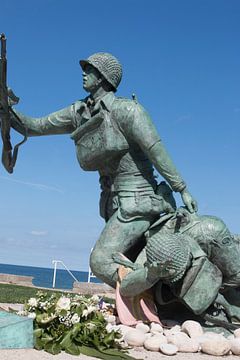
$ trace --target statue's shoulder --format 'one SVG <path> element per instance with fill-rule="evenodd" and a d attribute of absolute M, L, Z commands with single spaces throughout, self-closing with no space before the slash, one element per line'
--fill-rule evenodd
<path fill-rule="evenodd" d="M 131 135 L 133 123 L 138 119 L 140 118 L 144 118 L 144 111 L 143 107 L 139 104 L 137 100 L 133 98 L 131 99 L 123 97 L 115 97 L 115 99 L 113 103 L 111 113 L 112 113 L 112 117 L 116 123 L 117 123 L 122 132 L 126 135 L 128 134 Z"/>
<path fill-rule="evenodd" d="M 124 97 L 115 97 L 113 104 L 113 111 L 119 111 L 123 112 L 128 113 L 131 111 L 133 111 L 137 110 L 142 111 L 143 109 L 142 105 L 138 103 L 138 101 L 133 97 L 132 99 Z"/>
<path fill-rule="evenodd" d="M 82 99 L 80 99 L 73 102 L 72 106 L 74 107 L 75 111 L 79 111 L 77 110 L 81 109 L 81 107 L 85 106 L 85 105 L 87 101 L 88 97 Z"/>

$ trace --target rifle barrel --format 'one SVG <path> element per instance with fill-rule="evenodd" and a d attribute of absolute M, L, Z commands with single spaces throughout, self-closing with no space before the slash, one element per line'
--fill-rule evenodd
<path fill-rule="evenodd" d="M 0 73 L 0 80 L 1 84 L 0 85 L 2 89 L 2 91 L 4 91 L 7 97 L 7 68 L 6 49 L 6 38 L 4 34 L 2 34 L 0 35 L 1 43 L 1 56 L 0 60 L 1 64 Z M 0 100 L 4 101 L 3 99 Z"/>

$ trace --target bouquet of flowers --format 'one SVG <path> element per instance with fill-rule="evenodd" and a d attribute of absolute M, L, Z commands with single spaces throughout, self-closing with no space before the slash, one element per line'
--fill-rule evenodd
<path fill-rule="evenodd" d="M 55 294 L 49 295 L 43 292 L 38 292 L 36 298 L 30 298 L 25 306 L 21 315 L 25 315 L 33 319 L 34 323 L 35 349 L 44 350 L 52 354 L 59 354 L 62 350 L 70 354 L 75 355 L 83 354 L 108 360 L 117 359 L 133 359 L 122 351 L 118 340 L 122 335 L 116 331 L 107 331 L 106 327 L 107 321 L 105 320 L 106 314 L 112 311 L 111 305 L 106 306 L 100 298 L 96 295 L 89 297 L 78 295 L 57 295 Z"/>

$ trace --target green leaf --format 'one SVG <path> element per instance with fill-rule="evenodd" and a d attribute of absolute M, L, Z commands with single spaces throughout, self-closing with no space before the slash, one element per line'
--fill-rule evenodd
<path fill-rule="evenodd" d="M 63 339 L 60 344 L 62 349 L 65 349 L 70 347 L 72 343 L 71 336 L 72 334 L 70 330 L 69 332 L 68 332 L 64 335 Z"/>
<path fill-rule="evenodd" d="M 74 338 L 77 337 L 78 334 L 81 329 L 82 325 L 79 323 L 77 323 L 73 325 L 72 334 Z"/>
<path fill-rule="evenodd" d="M 100 359 L 112 360 L 108 357 L 103 357 L 103 354 L 98 350 L 94 348 L 85 346 L 79 346 L 80 350 L 80 353 L 88 356 L 92 356 Z M 113 359 L 116 360 L 116 359 L 117 358 Z"/>
<path fill-rule="evenodd" d="M 35 349 L 40 350 L 42 350 L 44 347 L 44 345 L 41 339 L 42 338 L 36 338 L 35 341 L 34 345 Z"/>
<path fill-rule="evenodd" d="M 44 350 L 54 355 L 55 355 L 61 352 L 61 347 L 59 343 L 53 342 L 49 342 L 44 346 Z"/>
<path fill-rule="evenodd" d="M 67 316 L 67 311 L 63 309 L 62 309 L 59 314 L 61 315 L 59 316 Z"/>
<path fill-rule="evenodd" d="M 66 348 L 65 349 L 66 352 L 72 355 L 78 355 L 76 356 L 80 355 L 80 349 L 78 345 L 76 345 L 73 341 L 70 346 Z"/>
<path fill-rule="evenodd" d="M 110 356 L 114 356 L 113 360 L 114 359 L 116 360 L 116 356 L 117 357 L 120 359 L 124 359 L 129 360 L 136 359 L 132 357 L 127 354 L 126 353 L 126 352 L 120 350 L 114 349 L 105 349 L 107 350 L 102 350 L 101 352 Z M 141 360 L 140 358 L 139 360 Z"/>
<path fill-rule="evenodd" d="M 34 335 L 36 338 L 40 338 L 41 337 L 43 333 L 43 329 L 39 328 L 38 328 L 34 330 Z"/>
<path fill-rule="evenodd" d="M 84 346 L 80 346 L 80 353 L 81 353 L 88 356 L 92 356 L 100 359 L 107 360 L 122 360 L 120 359 L 127 360 L 134 360 L 134 358 L 122 352 L 117 350 L 113 350 L 109 351 L 109 349 L 104 351 L 101 351 L 90 347 Z"/>
<path fill-rule="evenodd" d="M 48 343 L 53 341 L 54 339 L 50 336 L 46 334 L 43 334 L 43 337 L 42 335 L 41 340 L 44 346 Z"/>
<path fill-rule="evenodd" d="M 115 334 L 112 330 L 110 333 L 107 333 L 103 340 L 103 343 L 108 347 L 112 346 L 114 344 Z"/>

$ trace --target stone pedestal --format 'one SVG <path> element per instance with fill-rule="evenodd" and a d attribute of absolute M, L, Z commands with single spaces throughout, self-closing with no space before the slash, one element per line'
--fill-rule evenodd
<path fill-rule="evenodd" d="M 12 349 L 29 348 L 33 348 L 33 323 L 32 319 L 27 318 L 3 311 L 0 311 L 0 349 Z"/>

